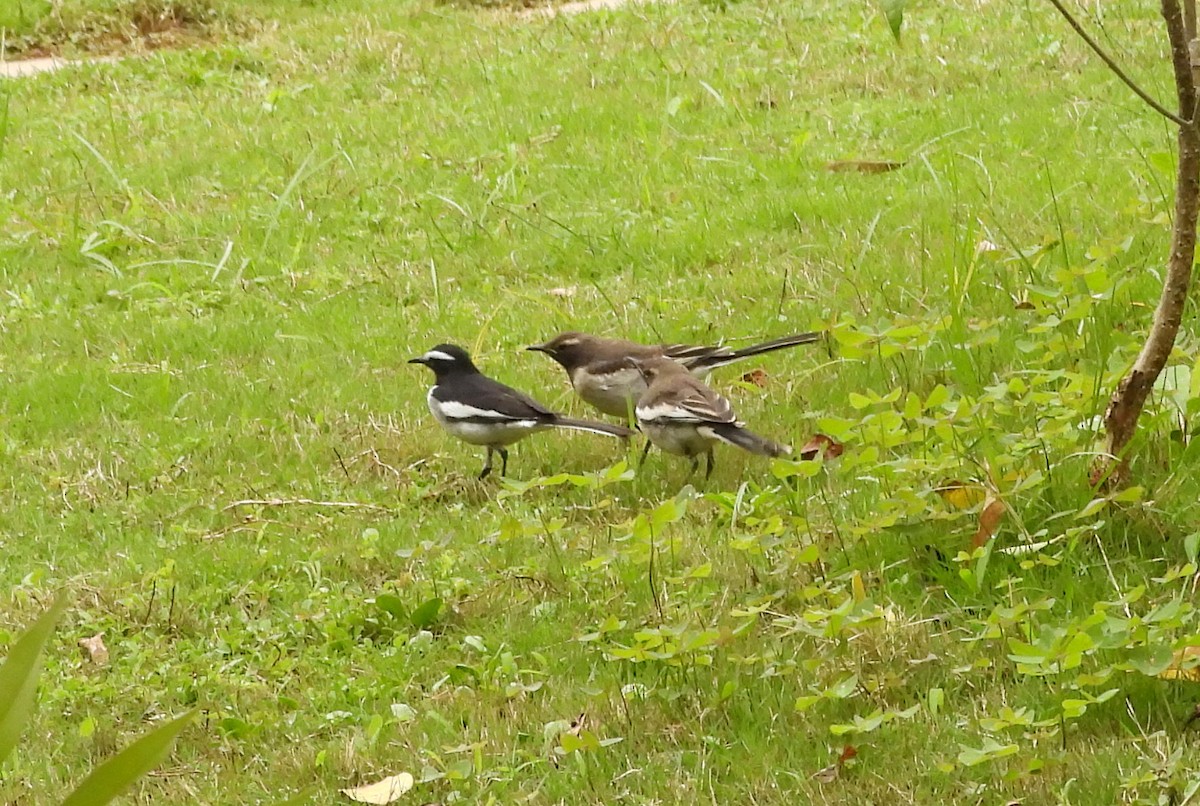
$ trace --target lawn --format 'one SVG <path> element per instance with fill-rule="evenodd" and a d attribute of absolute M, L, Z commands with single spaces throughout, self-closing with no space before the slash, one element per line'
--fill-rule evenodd
<path fill-rule="evenodd" d="M 1174 133 L 1095 60 L 1047 4 L 914 4 L 899 45 L 870 3 L 684 2 L 549 19 L 422 0 L 226 1 L 192 45 L 0 84 L 0 653 L 63 591 L 71 604 L 50 645 L 35 718 L 0 779 L 0 803 L 55 803 L 96 764 L 164 718 L 198 708 L 170 759 L 135 789 L 140 803 L 338 802 L 338 789 L 409 771 L 419 783 L 400 803 L 1181 803 L 1200 782 L 1200 757 L 1185 727 L 1200 686 L 1156 677 L 1200 629 L 1193 603 L 1200 514 L 1200 440 L 1187 432 L 1200 398 L 1200 337 L 1193 304 L 1171 368 L 1144 419 L 1131 490 L 1107 496 L 1089 486 L 1097 417 L 1147 329 L 1168 244 Z M 574 416 L 590 416 L 553 362 L 522 349 L 566 328 L 651 341 L 741 344 L 803 330 L 830 329 L 833 345 L 780 352 L 710 379 L 754 430 L 800 447 L 819 431 L 846 445 L 834 462 L 770 461 L 719 448 L 713 479 L 687 478 L 687 462 L 657 453 L 635 471 L 638 450 L 585 434 L 542 434 L 513 447 L 508 479 L 475 480 L 483 453 L 441 433 L 424 405 L 431 375 L 406 360 L 447 339 L 469 348 L 485 371 Z M 1156 97 L 1174 95 L 1154 3 L 1104 6 L 1104 41 Z M 0 23 L 28 37 L 51 6 L 22 0 Z M 886 173 L 827 170 L 849 159 L 903 162 Z M 76 643 L 102 631 L 110 658 L 95 664 Z M 997 500 L 1005 512 L 974 549 L 982 511 Z M 77 54 L 98 40 L 69 37 L 61 52 Z"/>

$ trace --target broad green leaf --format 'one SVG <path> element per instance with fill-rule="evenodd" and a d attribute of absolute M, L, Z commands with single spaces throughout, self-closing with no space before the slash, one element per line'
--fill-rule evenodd
<path fill-rule="evenodd" d="M 827 696 L 838 699 L 844 699 L 853 694 L 858 685 L 858 680 L 857 675 L 851 675 L 832 686 L 826 692 Z"/>
<path fill-rule="evenodd" d="M 425 629 L 432 625 L 436 620 L 442 606 L 442 599 L 435 597 L 428 600 L 415 609 L 411 614 L 410 619 L 411 624 L 418 629 Z"/>
<path fill-rule="evenodd" d="M 808 478 L 814 477 L 822 470 L 823 462 L 815 460 L 806 461 L 802 460 L 774 459 L 771 464 L 771 472 L 777 479 L 784 480 L 797 476 Z"/>
<path fill-rule="evenodd" d="M 1076 520 L 1087 518 L 1096 514 L 1108 504 L 1108 499 L 1104 497 L 1094 499 L 1074 516 Z"/>
<path fill-rule="evenodd" d="M 927 410 L 934 408 L 940 407 L 946 403 L 949 399 L 949 391 L 944 385 L 938 384 L 931 392 L 924 404 L 924 408 Z"/>
<path fill-rule="evenodd" d="M 1184 542 L 1185 552 L 1189 563 L 1195 563 L 1197 559 L 1198 550 L 1200 550 L 1200 532 L 1196 532 L 1191 534 L 1184 538 Z"/>
<path fill-rule="evenodd" d="M 859 410 L 864 409 L 872 405 L 872 400 L 864 395 L 856 392 L 850 392 L 848 396 L 848 400 L 852 408 Z"/>
<path fill-rule="evenodd" d="M 812 695 L 802 695 L 797 698 L 794 706 L 795 710 L 801 712 L 806 711 L 822 699 L 824 699 L 820 696 Z"/>
<path fill-rule="evenodd" d="M 176 738 L 195 716 L 195 710 L 189 712 L 149 732 L 119 753 L 92 771 L 84 780 L 63 802 L 63 806 L 103 806 L 130 787 L 136 780 L 152 770 L 167 756 Z"/>
<path fill-rule="evenodd" d="M 42 651 L 66 605 L 65 597 L 60 597 L 12 646 L 0 671 L 0 763 L 2 763 L 18 742 L 33 707 L 37 681 L 40 672 Z"/>
<path fill-rule="evenodd" d="M 1144 487 L 1138 486 L 1133 486 L 1125 489 L 1110 498 L 1112 501 L 1120 503 L 1136 503 L 1142 501 L 1144 498 L 1145 491 Z"/>
<path fill-rule="evenodd" d="M 931 716 L 937 716 L 945 700 L 945 694 L 943 688 L 930 688 L 927 699 L 928 708 Z"/>
<path fill-rule="evenodd" d="M 960 745 L 961 751 L 957 758 L 958 762 L 965 766 L 974 766 L 981 763 L 998 759 L 1017 753 L 1019 749 L 1017 744 L 1001 745 L 994 740 L 988 738 L 981 749 L 977 749 L 964 745 Z"/>
<path fill-rule="evenodd" d="M 794 562 L 807 565 L 817 563 L 820 559 L 820 551 L 819 546 L 815 543 L 811 543 L 806 546 L 792 558 Z"/>
<path fill-rule="evenodd" d="M 379 609 L 398 619 L 403 619 L 406 615 L 406 609 L 401 599 L 393 594 L 383 593 L 377 596 L 375 602 Z"/>

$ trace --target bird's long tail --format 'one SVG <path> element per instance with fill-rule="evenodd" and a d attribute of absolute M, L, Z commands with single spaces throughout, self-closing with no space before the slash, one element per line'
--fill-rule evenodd
<path fill-rule="evenodd" d="M 739 349 L 719 348 L 709 348 L 705 354 L 693 354 L 671 355 L 694 372 L 705 373 L 713 369 L 748 358 L 774 351 L 817 342 L 826 337 L 824 330 L 790 335 Z"/>
<path fill-rule="evenodd" d="M 789 446 L 778 443 L 754 433 L 736 424 L 722 424 L 709 426 L 713 436 L 725 442 L 757 455 L 776 457 L 789 455 L 793 452 Z"/>
<path fill-rule="evenodd" d="M 623 439 L 627 439 L 633 436 L 635 432 L 628 428 L 595 421 L 561 417 L 557 417 L 551 424 L 555 427 L 559 428 L 589 432 Z"/>

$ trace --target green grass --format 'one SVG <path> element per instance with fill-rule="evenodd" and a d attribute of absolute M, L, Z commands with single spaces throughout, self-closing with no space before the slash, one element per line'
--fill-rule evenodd
<path fill-rule="evenodd" d="M 0 644 L 6 645 L 64 588 L 74 600 L 52 643 L 35 723 L 0 785 L 0 802 L 49 803 L 155 720 L 200 707 L 167 766 L 141 784 L 138 802 L 273 803 L 310 787 L 329 803 L 336 789 L 408 770 L 423 781 L 407 802 L 531 802 L 1149 803 L 1200 775 L 1183 723 L 1198 692 L 1143 675 L 1196 626 L 1183 538 L 1200 530 L 1200 473 L 1163 400 L 1148 411 L 1135 469 L 1143 498 L 1088 508 L 1091 434 L 1077 426 L 1098 413 L 1146 328 L 1167 243 L 1172 139 L 1043 7 L 915 6 L 899 47 L 870 6 L 741 2 L 722 9 L 687 3 L 546 22 L 434 3 L 357 0 L 335 4 L 237 4 L 256 36 L 0 84 L 0 489 Z M 837 352 L 802 349 L 764 359 L 765 389 L 739 384 L 734 370 L 713 379 L 753 429 L 799 446 L 818 430 L 844 438 L 847 455 L 812 478 L 725 449 L 701 497 L 633 524 L 681 490 L 685 463 L 656 455 L 634 478 L 509 488 L 473 481 L 483 455 L 443 436 L 424 409 L 427 371 L 403 362 L 447 338 L 469 347 L 487 372 L 581 416 L 557 367 L 520 349 L 567 327 L 649 341 L 739 341 L 832 326 Z M 608 439 L 545 434 L 513 448 L 512 478 L 596 473 L 626 458 Z M 935 490 L 949 479 L 990 480 L 1010 507 L 995 546 L 1054 541 L 1029 555 L 968 558 L 977 512 L 950 507 Z M 1157 97 L 1172 97 L 1154 10 L 1123 4 L 1105 10 L 1114 46 Z M 582 713 L 595 737 L 623 740 L 551 761 L 562 725 Z M 905 168 L 882 176 L 826 172 L 828 160 L 904 159 Z M 112 654 L 105 669 L 89 666 L 74 643 L 101 630 Z M 859 755 L 832 784 L 812 779 L 849 741 Z M 351 501 L 372 507 L 235 506 L 239 499 Z M 1200 349 L 1193 308 L 1174 364 L 1193 367 Z M 971 766 L 959 753 L 994 740 L 1013 754 Z M 831 727 L 915 707 L 873 729 L 839 736 Z M 1120 693 L 1066 718 L 1061 703 L 1114 688 Z M 1006 706 L 1047 724 L 1015 729 L 996 722 Z M 430 624 L 406 612 L 436 597 L 444 603 Z M 1040 638 L 1047 665 L 1012 660 Z"/>

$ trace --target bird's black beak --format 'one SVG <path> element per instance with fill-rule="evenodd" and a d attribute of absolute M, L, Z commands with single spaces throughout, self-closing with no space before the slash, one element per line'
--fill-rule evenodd
<path fill-rule="evenodd" d="M 428 362 L 422 357 L 416 357 L 407 361 L 407 363 L 412 364 L 420 364 L 424 365 Z"/>
<path fill-rule="evenodd" d="M 550 353 L 550 350 L 547 344 L 540 344 L 538 345 L 532 345 L 525 348 L 526 351 L 533 351 L 545 353 Z"/>

